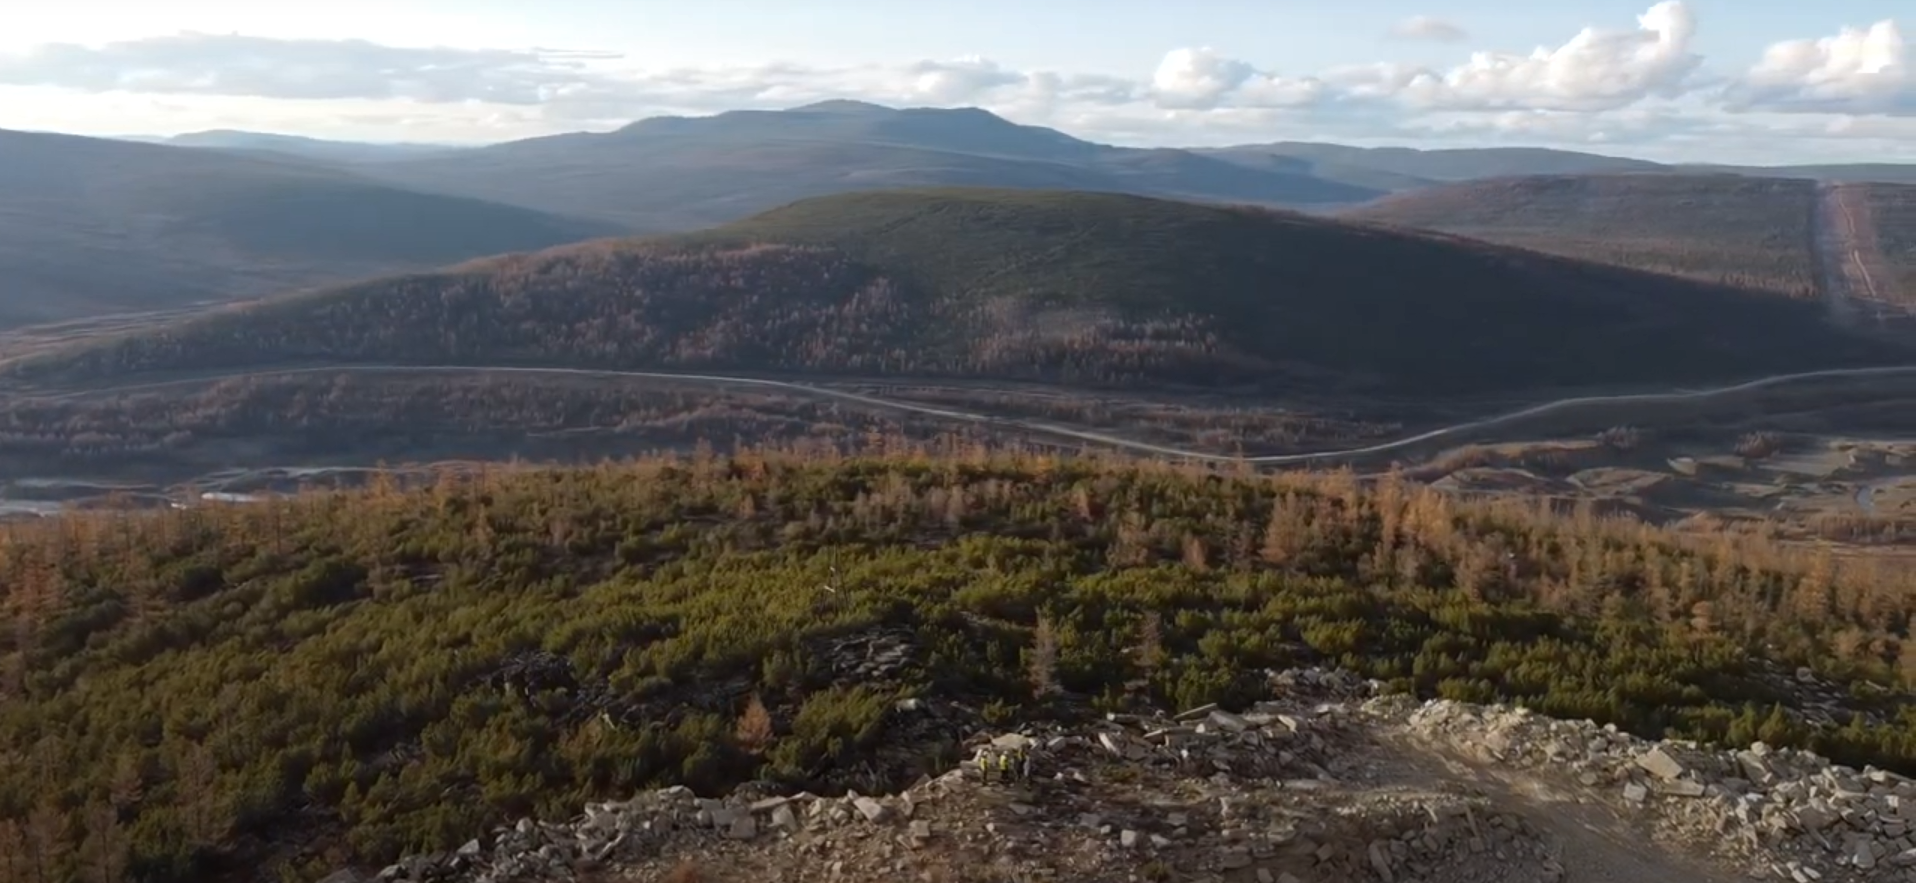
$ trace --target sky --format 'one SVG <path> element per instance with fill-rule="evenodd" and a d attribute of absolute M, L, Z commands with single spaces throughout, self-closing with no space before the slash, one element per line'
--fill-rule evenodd
<path fill-rule="evenodd" d="M 745 0 L 328 0 L 306 3 L 217 0 L 71 0 L 23 5 L 0 19 L 0 127 L 118 136 L 236 129 L 354 140 L 480 144 L 569 131 L 608 130 L 642 117 L 790 107 L 840 97 L 898 106 L 982 107 L 1021 123 L 1050 126 L 1089 140 L 1140 146 L 1205 146 L 1299 140 L 1437 147 L 1535 145 L 1666 160 L 1747 163 L 1916 161 L 1916 60 L 1903 35 L 1916 27 L 1914 0 L 1667 0 L 1660 2 L 1469 0 Z"/>

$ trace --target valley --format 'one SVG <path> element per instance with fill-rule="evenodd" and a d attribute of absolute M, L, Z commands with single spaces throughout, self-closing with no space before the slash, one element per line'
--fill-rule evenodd
<path fill-rule="evenodd" d="M 1916 340 L 1891 329 L 1888 306 L 1855 324 L 1856 303 L 1888 304 L 1863 270 L 1878 232 L 1863 189 L 1850 185 L 1646 177 L 1457 185 L 1476 192 L 1537 193 L 1550 213 L 1677 194 L 1714 201 L 1718 215 L 1681 222 L 1760 249 L 1776 234 L 1802 247 L 1788 274 L 1827 267 L 1818 304 L 1785 291 L 1612 265 L 1616 253 L 1545 254 L 1415 231 L 1396 207 L 1392 227 L 1111 194 L 965 189 L 906 190 L 816 198 L 698 234 L 591 243 L 224 307 L 121 314 L 16 329 L 0 337 L 0 471 L 7 507 L 23 518 L 69 507 L 197 505 L 477 468 L 486 462 L 585 463 L 664 451 L 739 450 L 765 444 L 859 451 L 876 438 L 1161 459 L 1253 470 L 1348 468 L 1370 478 L 1393 471 L 1460 495 L 1579 502 L 1660 525 L 1768 524 L 1782 536 L 1892 548 L 1906 535 L 1903 441 L 1916 434 Z M 1393 286 L 1406 272 L 1472 300 L 1420 306 Z M 1800 215 L 1801 230 L 1724 226 L 1730 216 L 1767 217 L 1766 199 Z M 1384 205 L 1447 205 L 1442 188 Z M 1740 258 L 1705 242 L 1671 254 Z M 1456 213 L 1456 231 L 1497 236 Z M 1623 223 L 1583 211 L 1579 224 Z M 1532 229 L 1565 229 L 1548 214 Z M 1776 468 L 1792 456 L 1814 467 Z"/>
<path fill-rule="evenodd" d="M 740 883 L 771 879 L 841 883 L 1486 883 L 1916 879 L 1916 643 L 1916 176 L 1895 165 L 1759 167 L 1660 163 L 1564 150 L 1367 148 L 1294 141 L 1188 148 L 1109 145 L 970 108 L 904 108 L 831 99 L 481 145 L 363 144 L 220 129 L 144 142 L 0 131 L 0 388 L 0 883 Z"/>
<path fill-rule="evenodd" d="M 1713 530 L 1722 524 L 1765 525 L 1779 536 L 1881 549 L 1916 540 L 1916 367 L 1839 370 L 1682 391 L 1587 394 L 1501 409 L 1488 402 L 1279 401 L 1213 393 L 1139 395 L 1037 385 L 950 384 L 496 367 L 371 365 L 269 371 L 17 396 L 0 412 L 0 426 L 33 426 L 30 434 L 0 430 L 0 510 L 35 518 L 63 508 L 145 507 L 244 502 L 321 488 L 360 488 L 379 475 L 418 480 L 446 471 L 464 475 L 492 463 L 582 463 L 662 452 L 731 451 L 769 443 L 841 451 L 868 449 L 877 438 L 912 444 L 970 444 L 1106 456 L 1167 458 L 1239 469 L 1346 468 L 1369 480 L 1391 472 L 1460 496 L 1549 500 L 1682 529 Z"/>

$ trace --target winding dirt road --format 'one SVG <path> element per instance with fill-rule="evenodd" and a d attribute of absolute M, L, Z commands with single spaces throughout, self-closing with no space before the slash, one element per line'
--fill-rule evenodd
<path fill-rule="evenodd" d="M 53 392 L 34 397 L 54 400 L 250 378 L 315 374 L 366 373 L 499 373 L 667 381 L 780 390 L 944 419 L 1015 429 L 1079 440 L 1135 452 L 1206 462 L 1240 462 L 1253 465 L 1300 465 L 1390 453 L 1425 443 L 1515 424 L 1530 418 L 1575 410 L 1581 407 L 1626 404 L 1654 405 L 1704 401 L 1753 391 L 1837 378 L 1916 377 L 1916 365 L 1827 370 L 1770 376 L 1723 386 L 1666 392 L 1581 396 L 1558 399 L 1482 419 L 1452 425 L 1377 444 L 1312 452 L 1243 457 L 1176 448 L 1045 421 L 997 416 L 878 397 L 799 382 L 740 376 L 558 368 L 473 366 L 343 365 L 236 372 L 146 383 Z"/>

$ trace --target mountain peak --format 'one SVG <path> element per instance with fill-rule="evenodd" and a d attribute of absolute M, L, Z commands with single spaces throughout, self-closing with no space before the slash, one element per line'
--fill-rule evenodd
<path fill-rule="evenodd" d="M 861 114 L 870 115 L 896 113 L 898 109 L 870 102 L 846 99 L 830 99 L 788 109 L 794 112 L 852 114 Z"/>
<path fill-rule="evenodd" d="M 735 142 L 793 138 L 897 145 L 987 155 L 1056 158 L 1086 156 L 1106 149 L 1047 128 L 1021 125 L 978 107 L 947 108 L 929 107 L 898 108 L 854 100 L 828 100 L 782 110 L 732 110 L 708 116 L 666 116 L 646 118 L 625 126 L 618 133 L 628 137 L 703 137 Z"/>

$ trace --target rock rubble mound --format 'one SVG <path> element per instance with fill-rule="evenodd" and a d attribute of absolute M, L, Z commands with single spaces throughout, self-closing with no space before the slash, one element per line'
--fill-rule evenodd
<path fill-rule="evenodd" d="M 1819 880 L 1916 880 L 1916 781 L 1877 768 L 1849 769 L 1811 752 L 1772 748 L 1759 742 L 1745 749 L 1726 750 L 1680 741 L 1649 741 L 1595 723 L 1551 719 L 1520 708 L 1478 706 L 1439 700 L 1416 706 L 1405 719 L 1412 733 L 1449 745 L 1495 767 L 1511 771 L 1555 770 L 1625 814 L 1649 817 L 1675 837 L 1711 843 L 1730 860 L 1768 878 L 1806 883 Z M 1406 707 L 1405 699 L 1390 697 L 1373 703 L 1373 710 Z"/>
<path fill-rule="evenodd" d="M 1234 710 L 1210 706 L 1177 713 L 1108 714 L 1089 723 L 1032 725 L 1010 732 L 978 732 L 966 744 L 981 753 L 1012 751 L 1034 759 L 1028 775 L 992 776 L 970 762 L 891 794 L 776 793 L 761 782 L 718 797 L 673 787 L 591 805 L 564 822 L 518 821 L 445 853 L 411 857 L 369 878 L 346 870 L 327 883 L 404 880 L 485 883 L 664 879 L 673 868 L 698 866 L 702 881 L 1093 881 L 1207 881 L 1211 883 L 1544 883 L 1628 879 L 1604 872 L 1610 858 L 1638 873 L 1649 861 L 1666 883 L 1720 883 L 1732 879 L 1916 882 L 1916 783 L 1881 770 L 1846 770 L 1810 753 L 1755 746 L 1737 751 L 1640 739 L 1594 723 L 1555 720 L 1515 708 L 1373 695 L 1376 686 L 1336 671 L 1297 670 L 1271 676 L 1272 699 Z M 1553 814 L 1553 805 L 1600 812 L 1634 837 L 1626 846 L 1578 841 L 1587 834 Z"/>

